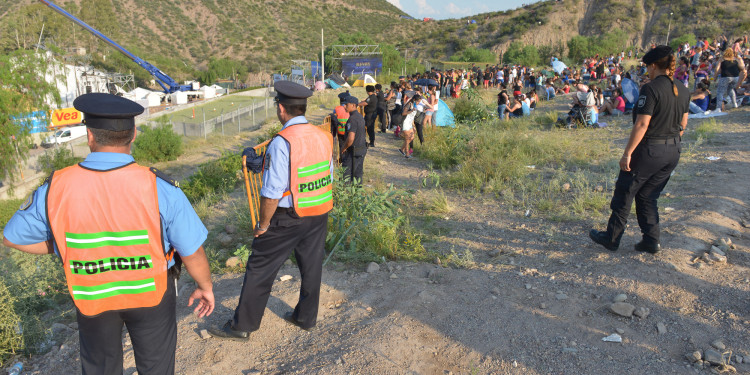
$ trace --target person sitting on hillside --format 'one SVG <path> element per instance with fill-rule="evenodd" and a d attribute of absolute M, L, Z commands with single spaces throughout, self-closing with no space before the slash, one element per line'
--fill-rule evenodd
<path fill-rule="evenodd" d="M 674 76 L 674 80 L 682 82 L 687 88 L 688 86 L 690 65 L 689 59 L 685 56 L 680 57 L 679 64 L 675 70 Z"/>
<path fill-rule="evenodd" d="M 624 113 L 626 104 L 623 96 L 621 88 L 617 88 L 614 92 L 614 98 L 610 100 L 605 102 L 603 106 L 599 109 L 599 113 L 603 113 L 611 115 L 616 116 L 622 115 Z"/>
<path fill-rule="evenodd" d="M 552 84 L 552 80 L 548 79 L 545 84 L 545 91 L 547 99 L 548 100 L 554 99 L 556 95 L 556 90 L 554 86 Z"/>
<path fill-rule="evenodd" d="M 519 95 L 515 96 L 515 100 L 514 105 L 508 108 L 509 117 L 516 117 L 529 116 L 531 111 L 530 108 L 530 104 L 528 98 L 525 97 L 525 95 L 519 93 Z"/>
<path fill-rule="evenodd" d="M 537 94 L 535 90 L 533 89 L 526 94 L 527 99 L 528 97 L 530 111 L 536 110 L 536 106 L 539 99 Z"/>
<path fill-rule="evenodd" d="M 508 105 L 510 101 L 509 97 L 507 93 L 505 84 L 501 84 L 501 90 L 498 96 L 497 105 L 498 103 L 497 113 L 498 111 L 498 117 L 502 120 L 508 120 Z"/>
<path fill-rule="evenodd" d="M 707 85 L 702 82 L 697 84 L 697 89 L 691 94 L 689 106 L 689 110 L 691 114 L 705 113 L 708 109 L 710 101 L 710 92 Z"/>

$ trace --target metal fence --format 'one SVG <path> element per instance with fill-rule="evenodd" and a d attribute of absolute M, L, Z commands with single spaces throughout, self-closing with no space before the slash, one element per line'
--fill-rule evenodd
<path fill-rule="evenodd" d="M 203 118 L 203 121 L 195 122 L 183 122 L 170 118 L 174 132 L 180 135 L 191 137 L 206 137 L 210 134 L 215 132 L 224 135 L 235 135 L 245 131 L 257 130 L 264 121 L 271 116 L 275 116 L 276 112 L 272 98 L 264 98 L 264 100 L 258 101 L 250 105 L 242 107 L 230 112 L 223 112 L 214 118 L 206 119 L 206 114 L 204 106 L 194 112 L 197 119 Z"/>

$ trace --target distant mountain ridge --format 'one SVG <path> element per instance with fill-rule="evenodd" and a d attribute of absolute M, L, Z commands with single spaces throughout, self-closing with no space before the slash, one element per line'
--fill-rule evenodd
<path fill-rule="evenodd" d="M 750 0 L 728 0 L 720 2 L 711 0 L 572 0 L 539 2 L 514 10 L 486 13 L 458 19 L 425 22 L 405 19 L 405 13 L 385 0 L 157 0 L 58 0 L 57 3 L 133 52 L 149 61 L 177 79 L 193 78 L 198 70 L 205 69 L 211 58 L 228 57 L 243 62 L 251 72 L 287 70 L 293 59 L 319 60 L 322 28 L 326 45 L 332 44 L 340 33 L 362 32 L 378 42 L 392 44 L 425 60 L 444 60 L 469 47 L 486 48 L 501 54 L 513 40 L 540 46 L 551 46 L 563 52 L 569 39 L 577 35 L 593 36 L 614 31 L 623 31 L 627 37 L 622 40 L 623 46 L 646 46 L 652 42 L 665 42 L 668 31 L 672 39 L 690 31 L 697 36 L 714 37 L 718 35 L 736 36 L 750 32 Z M 122 57 L 73 23 L 36 1 L 23 0 L 0 2 L 0 49 L 29 48 L 37 43 L 42 26 L 44 44 L 54 44 L 61 48 L 86 47 L 89 53 L 116 67 L 122 67 Z M 126 66 L 139 74 L 145 74 L 131 64 Z"/>

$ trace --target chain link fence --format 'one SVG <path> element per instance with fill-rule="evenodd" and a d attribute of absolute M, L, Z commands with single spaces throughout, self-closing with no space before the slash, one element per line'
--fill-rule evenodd
<path fill-rule="evenodd" d="M 241 107 L 232 111 L 223 111 L 217 116 L 210 118 L 204 106 L 195 109 L 193 118 L 188 121 L 180 121 L 170 116 L 170 122 L 175 133 L 187 137 L 206 137 L 210 134 L 215 132 L 224 135 L 237 135 L 244 131 L 250 131 L 257 130 L 266 119 L 276 115 L 276 110 L 271 98 L 266 97 L 249 105 Z"/>

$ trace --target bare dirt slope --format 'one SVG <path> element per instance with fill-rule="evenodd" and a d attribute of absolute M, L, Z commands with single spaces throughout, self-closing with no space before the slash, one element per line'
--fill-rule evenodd
<path fill-rule="evenodd" d="M 208 319 L 196 319 L 185 305 L 191 287 L 186 279 L 181 280 L 178 314 L 177 372 L 183 374 L 352 374 L 674 374 L 711 373 L 709 368 L 685 359 L 687 353 L 721 347 L 738 373 L 750 374 L 750 363 L 736 363 L 735 354 L 750 362 L 750 242 L 746 226 L 750 221 L 749 193 L 750 157 L 750 111 L 744 108 L 719 119 L 725 128 L 712 142 L 696 147 L 686 145 L 682 162 L 660 201 L 665 251 L 655 257 L 631 250 L 639 238 L 636 224 L 630 225 L 619 251 L 614 254 L 592 244 L 586 236 L 589 223 L 559 223 L 507 213 L 493 197 L 448 191 L 453 209 L 444 221 L 435 222 L 437 239 L 427 245 L 441 251 L 472 252 L 475 261 L 463 269 L 424 263 L 383 263 L 375 273 L 342 265 L 327 266 L 324 273 L 319 324 L 314 332 L 301 331 L 280 318 L 295 305 L 298 293 L 299 274 L 292 264 L 284 267 L 278 276 L 293 275 L 293 280 L 275 283 L 262 327 L 247 344 L 199 338 L 199 330 L 222 324 L 232 315 L 243 279 L 241 273 L 216 277 L 217 310 Z M 367 154 L 366 171 L 385 181 L 416 190 L 416 194 L 434 194 L 434 189 L 421 187 L 427 164 L 417 159 L 406 160 L 397 153 L 397 142 L 390 134 L 378 136 L 378 147 Z M 77 336 L 72 329 L 68 340 L 51 353 L 32 360 L 27 369 L 36 374 L 79 372 Z M 736 248 L 727 250 L 727 263 L 693 262 L 718 238 L 729 238 Z M 613 301 L 621 293 L 641 316 L 621 317 L 609 311 Z M 124 336 L 127 375 L 136 372 L 129 339 Z M 623 343 L 602 342 L 602 338 L 614 333 L 620 333 Z M 720 156 L 719 161 L 708 161 L 705 156 Z"/>

